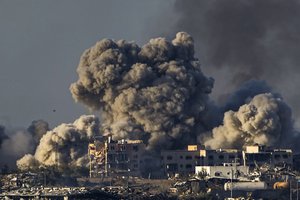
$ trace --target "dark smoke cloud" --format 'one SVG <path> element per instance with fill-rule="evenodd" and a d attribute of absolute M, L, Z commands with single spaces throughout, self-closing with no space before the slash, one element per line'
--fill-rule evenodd
<path fill-rule="evenodd" d="M 26 154 L 30 153 L 34 153 L 39 142 L 42 136 L 47 132 L 48 128 L 48 123 L 42 120 L 36 120 L 29 126 L 27 130 L 23 129 L 13 129 L 5 130 L 5 126 L 0 126 L 0 167 L 4 165 L 8 165 L 9 167 L 14 168 L 16 163 L 16 160 L 19 159 Z"/>
<path fill-rule="evenodd" d="M 272 93 L 277 96 L 281 96 L 280 95 L 275 93 L 271 87 L 265 82 L 267 81 L 257 80 L 251 80 L 244 82 L 234 93 L 227 95 L 225 106 L 221 109 L 225 112 L 229 110 L 237 111 L 239 108 L 241 106 L 245 103 L 252 99 L 255 96 L 259 94 L 268 93 Z"/>
<path fill-rule="evenodd" d="M 43 120 L 36 120 L 32 122 L 32 124 L 28 127 L 27 131 L 32 135 L 34 142 L 35 148 L 38 145 L 40 140 L 45 133 L 49 130 L 49 126 L 47 122 Z"/>
<path fill-rule="evenodd" d="M 300 55 L 300 5 L 299 0 L 292 0 L 288 1 L 282 0 L 241 0 L 237 1 L 231 0 L 225 0 L 221 1 L 215 0 L 206 1 L 202 0 L 193 0 L 187 1 L 177 0 L 175 4 L 176 17 L 178 18 L 174 30 L 179 31 L 184 30 L 193 35 L 196 42 L 196 47 L 199 51 L 200 57 L 207 73 L 216 78 L 216 97 L 232 91 L 238 86 L 245 81 L 252 79 L 258 79 L 265 80 L 274 88 L 282 94 L 292 107 L 297 117 L 300 118 L 299 94 L 295 92 L 299 89 L 300 81 L 299 77 Z"/>
<path fill-rule="evenodd" d="M 0 126 L 0 148 L 1 150 L 1 146 L 4 140 L 8 138 L 8 137 L 5 132 L 5 127 L 1 125 Z"/>
<path fill-rule="evenodd" d="M 194 43 L 192 37 L 184 32 L 179 32 L 174 40 L 169 41 L 164 38 L 158 38 L 152 39 L 142 47 L 140 47 L 134 43 L 122 40 L 118 41 L 114 41 L 109 39 L 104 39 L 98 42 L 92 47 L 86 50 L 81 57 L 77 71 L 79 76 L 79 80 L 71 85 L 70 89 L 74 99 L 84 104 L 94 110 L 100 110 L 104 124 L 112 133 L 115 138 L 128 138 L 135 137 L 144 139 L 148 144 L 148 149 L 167 148 L 178 148 L 196 140 L 197 134 L 207 130 L 211 123 L 206 121 L 206 116 L 212 116 L 207 108 L 213 106 L 209 104 L 208 95 L 212 90 L 214 79 L 205 77 L 201 71 L 199 62 L 194 56 Z M 134 134 L 137 129 L 139 133 L 143 132 L 146 134 Z"/>

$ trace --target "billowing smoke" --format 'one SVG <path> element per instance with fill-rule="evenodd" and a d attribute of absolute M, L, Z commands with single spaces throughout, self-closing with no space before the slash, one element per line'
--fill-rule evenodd
<path fill-rule="evenodd" d="M 83 115 L 73 123 L 67 124 L 62 124 L 58 126 L 52 130 L 48 131 L 43 135 L 35 152 L 33 155 L 27 154 L 16 162 L 19 169 L 26 170 L 43 166 L 44 167 L 49 167 L 54 166 L 60 169 L 80 167 L 84 167 L 88 164 L 87 147 L 89 142 L 94 135 L 99 135 L 99 119 L 92 115 Z"/>
<path fill-rule="evenodd" d="M 156 147 L 171 148 L 183 146 L 191 142 L 195 142 L 197 134 L 205 130 L 209 127 L 209 123 L 205 121 L 202 115 L 209 116 L 207 108 L 208 106 L 208 95 L 211 91 L 213 86 L 213 79 L 205 77 L 201 71 L 199 62 L 194 56 L 194 43 L 192 37 L 183 31 L 176 34 L 176 38 L 170 42 L 164 38 L 159 38 L 151 39 L 148 43 L 141 47 L 134 43 L 122 40 L 118 41 L 114 41 L 109 39 L 104 39 L 98 42 L 92 47 L 86 50 L 81 57 L 77 71 L 79 76 L 79 80 L 71 85 L 70 89 L 74 99 L 79 102 L 83 103 L 91 109 L 101 111 L 101 116 L 104 121 L 104 125 L 109 129 L 115 138 L 142 138 L 148 145 L 148 149 L 158 149 Z"/>
<path fill-rule="evenodd" d="M 281 144 L 285 144 L 287 138 L 292 138 L 294 133 L 292 129 L 291 109 L 282 101 L 284 100 L 277 95 L 269 93 L 257 95 L 247 103 L 241 106 L 236 112 L 232 111 L 225 112 L 223 124 L 213 129 L 211 138 L 205 138 L 204 143 L 207 147 L 214 148 L 241 148 L 246 145 L 260 144 L 269 146 L 272 145 L 280 146 Z"/>
<path fill-rule="evenodd" d="M 245 81 L 252 79 L 266 80 L 270 85 L 284 96 L 286 101 L 290 104 L 296 117 L 300 120 L 300 106 L 299 101 L 300 95 L 297 91 L 300 84 L 299 74 L 300 56 L 300 0 L 294 0 L 287 1 L 283 0 L 225 0 L 221 1 L 215 0 L 203 1 L 205 0 L 191 0 L 187 1 L 177 0 L 175 4 L 176 24 L 170 29 L 163 31 L 167 33 L 184 30 L 192 34 L 196 42 L 195 46 L 198 52 L 202 62 L 204 71 L 214 77 L 216 81 L 213 95 L 219 98 L 225 94 L 231 93 L 238 86 Z M 153 30 L 160 30 L 165 27 L 161 27 Z M 165 19 L 161 16 L 160 20 Z"/>
<path fill-rule="evenodd" d="M 0 150 L 2 145 L 2 144 L 4 140 L 8 138 L 8 137 L 5 132 L 5 127 L 1 125 L 0 126 Z"/>
<path fill-rule="evenodd" d="M 32 122 L 32 124 L 28 127 L 27 131 L 32 135 L 34 142 L 35 148 L 38 145 L 40 140 L 45 133 L 49 130 L 49 126 L 47 122 L 43 120 L 36 120 Z"/>
<path fill-rule="evenodd" d="M 257 80 L 250 80 L 245 82 L 235 91 L 235 92 L 227 96 L 226 102 L 222 109 L 225 112 L 229 110 L 237 111 L 239 108 L 241 106 L 247 102 L 248 102 L 255 96 L 259 94 L 268 93 L 272 93 L 277 96 L 281 96 L 280 95 L 275 93 L 271 87 L 265 82 L 267 81 Z"/>
<path fill-rule="evenodd" d="M 23 129 L 13 129 L 5 130 L 5 126 L 0 126 L 0 167 L 3 165 L 8 165 L 11 169 L 15 167 L 16 160 L 20 158 L 25 154 L 30 153 L 34 153 L 37 146 L 41 137 L 45 134 L 48 129 L 48 123 L 42 120 L 37 120 L 32 122 L 32 123 L 27 130 Z"/>

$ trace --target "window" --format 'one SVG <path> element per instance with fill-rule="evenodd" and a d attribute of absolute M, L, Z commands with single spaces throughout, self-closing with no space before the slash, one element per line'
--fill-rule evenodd
<path fill-rule="evenodd" d="M 214 159 L 213 155 L 212 155 L 208 156 L 209 161 L 210 160 L 213 160 Z"/>
<path fill-rule="evenodd" d="M 139 158 L 138 157 L 138 155 L 136 154 L 132 157 L 135 159 Z"/>
<path fill-rule="evenodd" d="M 190 164 L 186 164 L 186 169 L 191 169 L 192 167 L 192 165 Z"/>
<path fill-rule="evenodd" d="M 221 172 L 215 172 L 215 176 L 221 176 Z"/>
<path fill-rule="evenodd" d="M 134 145 L 133 148 L 133 150 L 137 152 L 139 149 L 137 145 Z"/>
<path fill-rule="evenodd" d="M 235 159 L 235 155 L 229 155 L 229 159 Z"/>
<path fill-rule="evenodd" d="M 279 154 L 275 154 L 274 157 L 274 158 L 278 160 L 278 158 L 279 160 L 281 156 Z"/>
<path fill-rule="evenodd" d="M 167 171 L 171 172 L 175 172 L 178 171 L 178 165 L 174 163 L 166 165 L 166 167 Z"/>
<path fill-rule="evenodd" d="M 288 156 L 287 154 L 283 154 L 282 156 L 285 160 L 286 158 L 287 160 Z"/>
<path fill-rule="evenodd" d="M 192 158 L 192 156 L 186 156 L 186 160 L 191 160 Z"/>
<path fill-rule="evenodd" d="M 219 159 L 223 160 L 224 159 L 224 155 L 219 155 Z"/>
<path fill-rule="evenodd" d="M 180 156 L 180 159 L 183 159 L 183 156 Z"/>
<path fill-rule="evenodd" d="M 180 168 L 183 168 L 183 166 L 184 165 L 180 164 Z"/>
<path fill-rule="evenodd" d="M 134 164 L 134 168 L 138 168 L 138 164 Z"/>
<path fill-rule="evenodd" d="M 111 146 L 111 150 L 114 151 L 115 149 L 115 147 L 113 146 Z"/>
<path fill-rule="evenodd" d="M 167 160 L 172 160 L 174 158 L 172 156 L 168 155 L 167 158 Z"/>

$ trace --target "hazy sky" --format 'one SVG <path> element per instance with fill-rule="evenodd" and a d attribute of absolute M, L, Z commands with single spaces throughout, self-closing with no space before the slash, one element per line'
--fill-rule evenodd
<path fill-rule="evenodd" d="M 27 127 L 32 120 L 43 119 L 49 122 L 52 127 L 63 122 L 71 122 L 82 114 L 88 112 L 82 104 L 76 104 L 72 98 L 69 89 L 70 84 L 77 80 L 76 69 L 81 53 L 102 38 L 108 38 L 133 40 L 141 45 L 152 37 L 149 27 L 159 27 L 159 16 L 170 17 L 173 1 L 147 0 L 132 0 L 128 1 L 116 0 L 101 1 L 97 0 L 82 1 L 74 0 L 53 1 L 27 0 L 0 0 L 0 7 L 0 87 L 1 94 L 0 105 L 0 123 L 10 127 Z M 172 24 L 171 20 L 168 25 Z"/>

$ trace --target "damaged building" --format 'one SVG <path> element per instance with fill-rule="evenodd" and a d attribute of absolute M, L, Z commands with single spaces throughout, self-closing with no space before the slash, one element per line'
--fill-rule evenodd
<path fill-rule="evenodd" d="M 123 173 L 135 176 L 140 176 L 145 163 L 144 162 L 145 158 L 143 156 L 145 149 L 145 145 L 142 140 L 126 140 L 124 139 L 115 141 L 110 137 L 104 138 L 95 138 L 95 140 L 89 144 L 90 169 L 90 176 L 109 175 L 116 173 Z"/>

